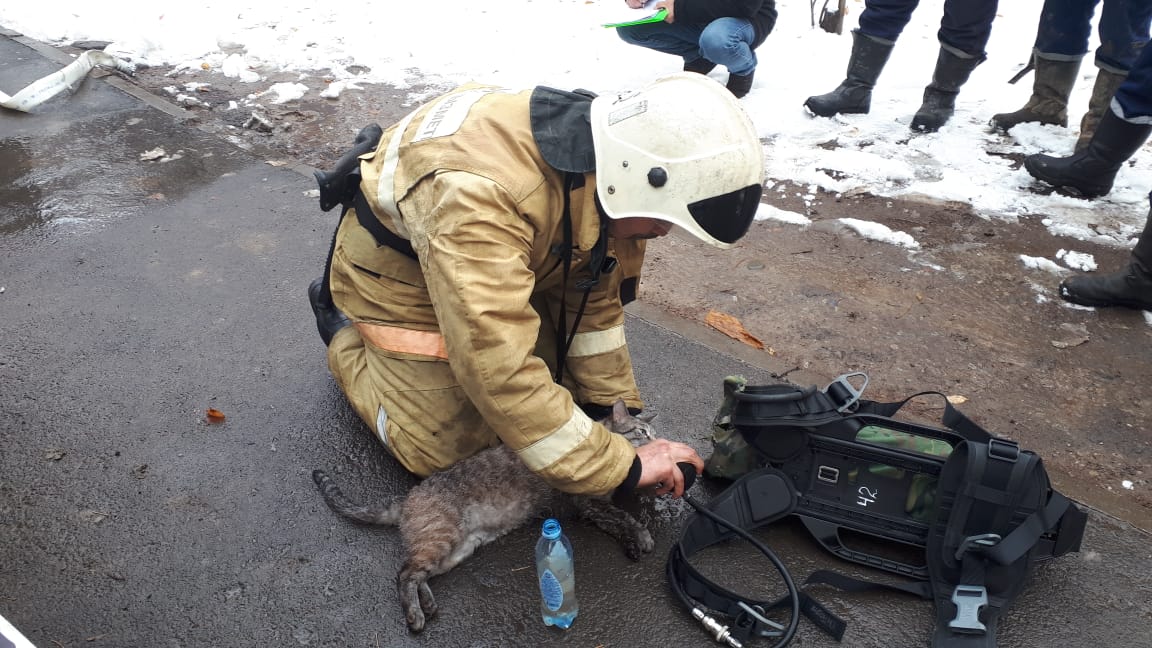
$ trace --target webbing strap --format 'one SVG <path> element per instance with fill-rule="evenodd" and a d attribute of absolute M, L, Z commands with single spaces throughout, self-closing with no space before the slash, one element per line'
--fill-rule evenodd
<path fill-rule="evenodd" d="M 417 257 L 409 241 L 394 233 L 383 225 L 374 213 L 361 190 L 357 188 L 354 194 L 352 205 L 355 211 L 358 223 L 371 233 L 378 245 L 389 247 L 415 260 Z"/>
<path fill-rule="evenodd" d="M 983 554 L 1000 565 L 1011 564 L 1028 552 L 1037 542 L 1042 535 L 1057 527 L 1066 513 L 1070 513 L 1071 501 L 1064 495 L 1056 491 L 1051 491 L 1048 502 L 1044 508 L 1032 514 L 1006 537 L 995 546 L 984 550 Z M 1086 514 L 1081 513 L 1080 517 L 1086 518 Z M 1053 555 L 1059 555 L 1054 550 Z M 1060 535 L 1064 535 L 1062 528 Z M 1075 551 L 1079 548 L 1078 542 Z"/>
<path fill-rule="evenodd" d="M 321 210 L 326 212 L 338 205 L 344 205 L 339 221 L 341 223 L 353 196 L 353 188 L 358 188 L 360 180 L 359 163 L 359 156 L 373 150 L 377 145 L 382 134 L 382 128 L 377 124 L 373 123 L 361 129 L 357 136 L 351 149 L 347 151 L 339 158 L 334 169 L 327 173 L 318 170 L 313 172 L 319 186 L 319 200 Z M 330 288 L 331 268 L 339 227 L 339 223 L 333 233 L 326 262 L 319 298 L 320 303 L 331 306 L 333 302 Z"/>
<path fill-rule="evenodd" d="M 697 604 L 736 619 L 731 629 L 732 635 L 743 641 L 760 629 L 761 623 L 752 612 L 762 613 L 787 606 L 792 600 L 787 596 L 773 602 L 748 598 L 717 584 L 705 577 L 688 559 L 702 549 L 736 537 L 735 532 L 699 513 L 693 513 L 685 523 L 680 538 L 670 551 L 666 567 L 666 575 L 673 586 Z M 796 507 L 796 493 L 791 481 L 785 474 L 773 468 L 764 468 L 743 476 L 707 504 L 707 510 L 744 531 L 751 531 L 789 515 Z M 839 641 L 847 625 L 833 613 L 807 594 L 798 591 L 800 611 L 816 625 Z"/>
<path fill-rule="evenodd" d="M 680 538 L 669 555 L 668 576 L 674 579 L 686 594 L 707 607 L 733 617 L 739 616 L 743 611 L 739 604 L 764 607 L 768 602 L 749 599 L 720 586 L 702 575 L 687 559 L 698 551 L 737 536 L 734 532 L 695 512 L 685 523 Z M 769 468 L 744 475 L 706 505 L 709 510 L 741 529 L 748 531 L 758 528 L 787 515 L 795 508 L 796 495 L 789 479 L 777 470 Z"/>
<path fill-rule="evenodd" d="M 809 585 L 821 584 L 830 586 L 846 592 L 887 591 L 894 591 L 911 594 L 930 601 L 933 595 L 931 585 L 928 581 L 890 582 L 874 581 L 852 577 L 836 572 L 828 570 L 817 570 L 810 575 L 804 584 Z"/>
<path fill-rule="evenodd" d="M 415 260 L 417 257 L 409 241 L 400 237 L 389 230 L 377 219 L 359 187 L 359 170 L 348 174 L 348 181 L 356 186 L 350 203 L 346 203 L 333 234 L 325 266 L 319 301 L 329 306 L 333 304 L 330 286 L 332 263 L 335 251 L 340 224 L 350 208 L 354 210 L 358 221 L 373 237 L 379 246 L 387 246 Z"/>
<path fill-rule="evenodd" d="M 941 418 L 942 424 L 968 441 L 985 442 L 995 437 L 993 435 L 960 412 L 948 401 L 945 394 L 935 391 L 924 391 L 912 395 L 900 401 L 892 402 L 880 402 L 861 400 L 857 412 L 875 414 L 888 417 L 892 417 L 904 406 L 913 399 L 926 395 L 933 395 L 940 396 L 944 401 L 944 413 Z"/>
<path fill-rule="evenodd" d="M 936 601 L 937 624 L 932 643 L 933 648 L 994 648 L 1001 611 L 1022 592 L 1032 561 L 1043 554 L 1058 555 L 1042 537 L 1060 526 L 1064 514 L 1071 514 L 1069 500 L 1051 488 L 1039 457 L 1033 453 L 1020 451 L 1014 442 L 995 438 L 986 443 L 967 442 L 957 447 L 949 457 L 938 486 L 941 506 L 946 506 L 935 524 L 944 526 L 938 542 L 929 541 L 930 579 Z M 1030 510 L 1026 517 L 1013 527 L 1018 516 Z"/>

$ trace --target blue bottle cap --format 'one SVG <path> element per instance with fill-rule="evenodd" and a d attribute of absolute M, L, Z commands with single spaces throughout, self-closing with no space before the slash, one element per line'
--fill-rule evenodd
<path fill-rule="evenodd" d="M 555 519 L 549 518 L 543 523 L 542 534 L 546 539 L 553 540 L 559 538 L 561 531 L 561 524 Z"/>

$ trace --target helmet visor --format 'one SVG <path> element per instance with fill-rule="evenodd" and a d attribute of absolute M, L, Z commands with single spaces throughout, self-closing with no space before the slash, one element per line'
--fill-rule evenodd
<path fill-rule="evenodd" d="M 758 208 L 763 189 L 762 184 L 754 184 L 738 190 L 692 203 L 687 206 L 691 217 L 708 235 L 725 244 L 730 244 L 744 236 L 750 227 Z"/>

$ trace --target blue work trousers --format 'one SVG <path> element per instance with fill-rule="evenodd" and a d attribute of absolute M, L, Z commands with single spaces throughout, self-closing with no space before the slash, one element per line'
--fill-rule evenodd
<path fill-rule="evenodd" d="M 1140 53 L 1131 68 L 1126 79 L 1118 88 L 1113 98 L 1112 108 L 1119 116 L 1128 121 L 1135 123 L 1147 124 L 1152 123 L 1152 48 L 1146 46 Z"/>
<path fill-rule="evenodd" d="M 705 26 L 676 23 L 656 22 L 617 28 L 618 35 L 626 42 L 681 57 L 687 62 L 702 58 L 727 68 L 730 74 L 743 76 L 754 72 L 758 60 L 752 45 L 755 38 L 755 31 L 751 21 L 742 18 L 726 17 L 714 20 Z"/>
<path fill-rule="evenodd" d="M 997 0 L 946 0 L 938 34 L 940 42 L 973 57 L 983 58 L 998 4 Z M 908 22 L 919 0 L 865 0 L 865 8 L 859 18 L 859 31 L 869 36 L 895 42 Z"/>
<path fill-rule="evenodd" d="M 1149 31 L 1152 20 L 1152 0 L 1104 0 L 1098 27 L 1100 44 L 1095 53 L 1095 64 L 1099 67 L 1121 74 L 1129 70 L 1149 38 Z M 1096 7 L 1102 0 L 1044 0 L 1035 43 L 1035 51 L 1044 58 L 1055 60 L 1077 60 L 1088 52 L 1092 18 Z"/>

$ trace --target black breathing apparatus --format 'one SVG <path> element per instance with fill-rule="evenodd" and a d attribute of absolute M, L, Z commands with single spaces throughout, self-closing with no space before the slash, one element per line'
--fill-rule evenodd
<path fill-rule="evenodd" d="M 959 412 L 938 392 L 921 392 L 899 402 L 883 403 L 862 399 L 867 375 L 846 373 L 824 389 L 783 384 L 752 386 L 725 382 L 725 398 L 715 424 L 734 430 L 758 458 L 758 465 L 706 504 L 684 498 L 697 511 L 689 516 L 667 560 L 666 573 L 672 591 L 715 640 L 732 648 L 741 648 L 754 638 L 766 638 L 779 648 L 793 640 L 801 614 L 839 641 L 847 626 L 802 588 L 822 584 L 848 591 L 881 589 L 909 593 L 935 602 L 936 626 L 930 644 L 933 648 L 995 648 L 999 618 L 1024 587 L 1033 564 L 1080 549 L 1087 514 L 1051 486 L 1040 458 L 1010 440 L 992 435 Z M 837 557 L 905 579 L 896 583 L 855 579 L 827 570 L 814 572 L 799 588 L 778 556 L 749 532 L 790 515 L 796 516 L 822 547 Z M 769 559 L 780 575 L 786 593 L 777 601 L 755 601 L 713 583 L 690 563 L 693 554 L 736 537 L 749 541 Z M 908 401 L 929 394 L 945 400 L 941 426 L 930 426 L 892 418 Z M 922 561 L 899 561 L 877 552 L 850 547 L 844 537 L 859 533 L 880 544 L 891 543 L 924 557 Z M 786 621 L 773 620 L 781 608 L 789 610 Z"/>

